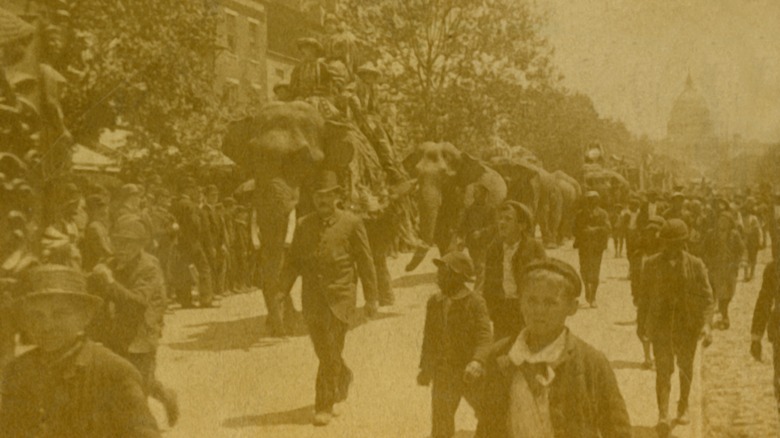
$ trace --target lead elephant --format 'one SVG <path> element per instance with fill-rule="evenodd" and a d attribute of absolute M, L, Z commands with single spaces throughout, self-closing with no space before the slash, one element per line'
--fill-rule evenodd
<path fill-rule="evenodd" d="M 488 191 L 486 202 L 488 207 L 496 207 L 506 198 L 507 186 L 501 175 L 481 161 L 459 150 L 450 143 L 425 142 L 419 145 L 414 152 L 405 159 L 404 165 L 410 175 L 417 178 L 418 185 L 417 198 L 418 205 L 420 237 L 425 244 L 420 246 L 407 266 L 406 271 L 414 270 L 424 258 L 430 246 L 436 245 L 442 255 L 446 253 L 452 245 L 456 230 L 465 208 L 473 202 L 473 187 L 477 184 L 483 185 Z"/>
<path fill-rule="evenodd" d="M 573 238 L 573 223 L 577 208 L 582 195 L 582 189 L 578 181 L 561 170 L 556 170 L 553 174 L 557 181 L 562 194 L 561 219 L 557 235 L 557 244 L 562 245 L 564 239 Z"/>
<path fill-rule="evenodd" d="M 602 207 L 608 211 L 611 211 L 613 206 L 620 203 L 627 203 L 630 192 L 630 184 L 623 175 L 615 171 L 597 164 L 585 164 L 583 168 L 583 190 L 587 191 L 592 190 L 598 192 L 600 195 Z"/>
<path fill-rule="evenodd" d="M 278 295 L 278 277 L 292 233 L 289 228 L 296 223 L 296 219 L 311 211 L 311 178 L 321 169 L 331 169 L 336 171 L 345 190 L 347 207 L 360 213 L 363 206 L 375 219 L 385 218 L 378 211 L 386 212 L 392 210 L 386 206 L 377 208 L 383 202 L 374 194 L 388 191 L 384 175 L 375 152 L 357 128 L 348 124 L 326 121 L 312 105 L 304 102 L 277 102 L 266 105 L 256 116 L 232 123 L 223 143 L 223 152 L 240 165 L 249 170 L 255 182 L 251 203 L 257 212 L 256 221 L 261 241 L 261 273 L 264 283 L 263 291 L 268 311 L 268 326 L 275 334 L 283 331 L 282 322 L 285 306 Z M 375 267 L 379 273 L 387 273 L 385 256 L 374 253 Z M 389 292 L 389 278 L 379 282 L 388 286 L 385 290 L 379 289 L 380 299 Z M 392 236 L 370 236 L 371 241 L 392 241 Z M 393 227 L 366 227 L 382 229 L 382 233 L 392 232 Z"/>
<path fill-rule="evenodd" d="M 527 160 L 502 157 L 498 157 L 490 160 L 490 166 L 496 170 L 506 180 L 508 188 L 508 199 L 516 200 L 528 206 L 534 214 L 535 221 L 539 226 L 544 244 L 549 248 L 556 247 L 558 240 L 557 234 L 561 221 L 563 202 L 563 196 L 558 180 L 555 176 L 536 164 Z"/>

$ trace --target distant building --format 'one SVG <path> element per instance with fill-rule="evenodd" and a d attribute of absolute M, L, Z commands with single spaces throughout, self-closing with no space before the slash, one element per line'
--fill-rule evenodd
<path fill-rule="evenodd" d="M 666 151 L 670 156 L 685 161 L 700 164 L 705 168 L 711 168 L 717 164 L 719 159 L 719 147 L 710 110 L 706 101 L 694 84 L 693 80 L 689 74 L 686 81 L 684 89 L 675 101 L 671 110 L 667 126 Z"/>
<path fill-rule="evenodd" d="M 219 95 L 230 108 L 239 111 L 252 102 L 264 100 L 267 93 L 266 70 L 267 25 L 266 8 L 263 2 L 255 0 L 221 0 L 220 20 L 218 26 L 219 50 L 215 58 L 215 67 L 217 79 L 215 86 Z"/>

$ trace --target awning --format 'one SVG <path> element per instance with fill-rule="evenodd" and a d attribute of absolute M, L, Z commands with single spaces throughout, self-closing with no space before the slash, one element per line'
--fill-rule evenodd
<path fill-rule="evenodd" d="M 78 171 L 96 172 L 115 173 L 119 173 L 120 169 L 116 160 L 94 151 L 80 144 L 75 144 L 74 151 L 72 157 L 72 169 Z"/>

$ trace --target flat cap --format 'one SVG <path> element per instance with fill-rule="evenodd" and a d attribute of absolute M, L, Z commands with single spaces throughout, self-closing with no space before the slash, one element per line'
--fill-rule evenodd
<path fill-rule="evenodd" d="M 103 302 L 101 298 L 86 292 L 86 279 L 81 272 L 68 266 L 52 264 L 45 264 L 30 269 L 25 275 L 24 280 L 29 292 L 16 300 L 15 305 L 21 306 L 34 300 L 56 297 L 65 297 L 86 305 L 93 310 L 100 306 Z"/>
<path fill-rule="evenodd" d="M 144 241 L 148 240 L 150 237 L 150 232 L 146 225 L 141 218 L 142 217 L 132 214 L 127 214 L 119 217 L 111 231 L 111 238 L 123 238 Z"/>
<path fill-rule="evenodd" d="M 533 214 L 529 208 L 524 204 L 519 201 L 504 201 L 501 205 L 501 210 L 509 208 L 513 209 L 516 213 L 518 221 L 524 221 L 527 225 L 531 225 L 534 223 Z"/>
<path fill-rule="evenodd" d="M 522 268 L 520 272 L 520 276 L 521 280 L 533 272 L 540 270 L 550 271 L 558 274 L 564 277 L 571 285 L 571 293 L 574 298 L 581 296 L 582 287 L 582 283 L 579 275 L 574 267 L 564 261 L 554 258 L 546 258 L 532 262 Z"/>

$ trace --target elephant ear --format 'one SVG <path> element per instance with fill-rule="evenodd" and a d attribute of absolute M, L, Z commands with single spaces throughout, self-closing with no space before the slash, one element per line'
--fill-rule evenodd
<path fill-rule="evenodd" d="M 257 120 L 253 117 L 247 117 L 243 119 L 231 122 L 228 126 L 227 131 L 222 144 L 222 152 L 237 164 L 243 167 L 250 165 L 251 157 L 251 151 L 250 142 L 257 125 Z"/>
<path fill-rule="evenodd" d="M 473 183 L 477 181 L 485 174 L 486 170 L 485 166 L 481 161 L 466 153 L 461 153 L 459 166 L 457 168 L 457 172 L 456 176 L 458 185 L 465 186 Z"/>
<path fill-rule="evenodd" d="M 354 157 L 355 153 L 355 147 L 352 143 L 352 138 L 350 134 L 351 127 L 347 124 L 331 120 L 325 122 L 323 134 L 325 158 L 324 165 L 329 168 L 335 169 L 348 166 Z"/>

